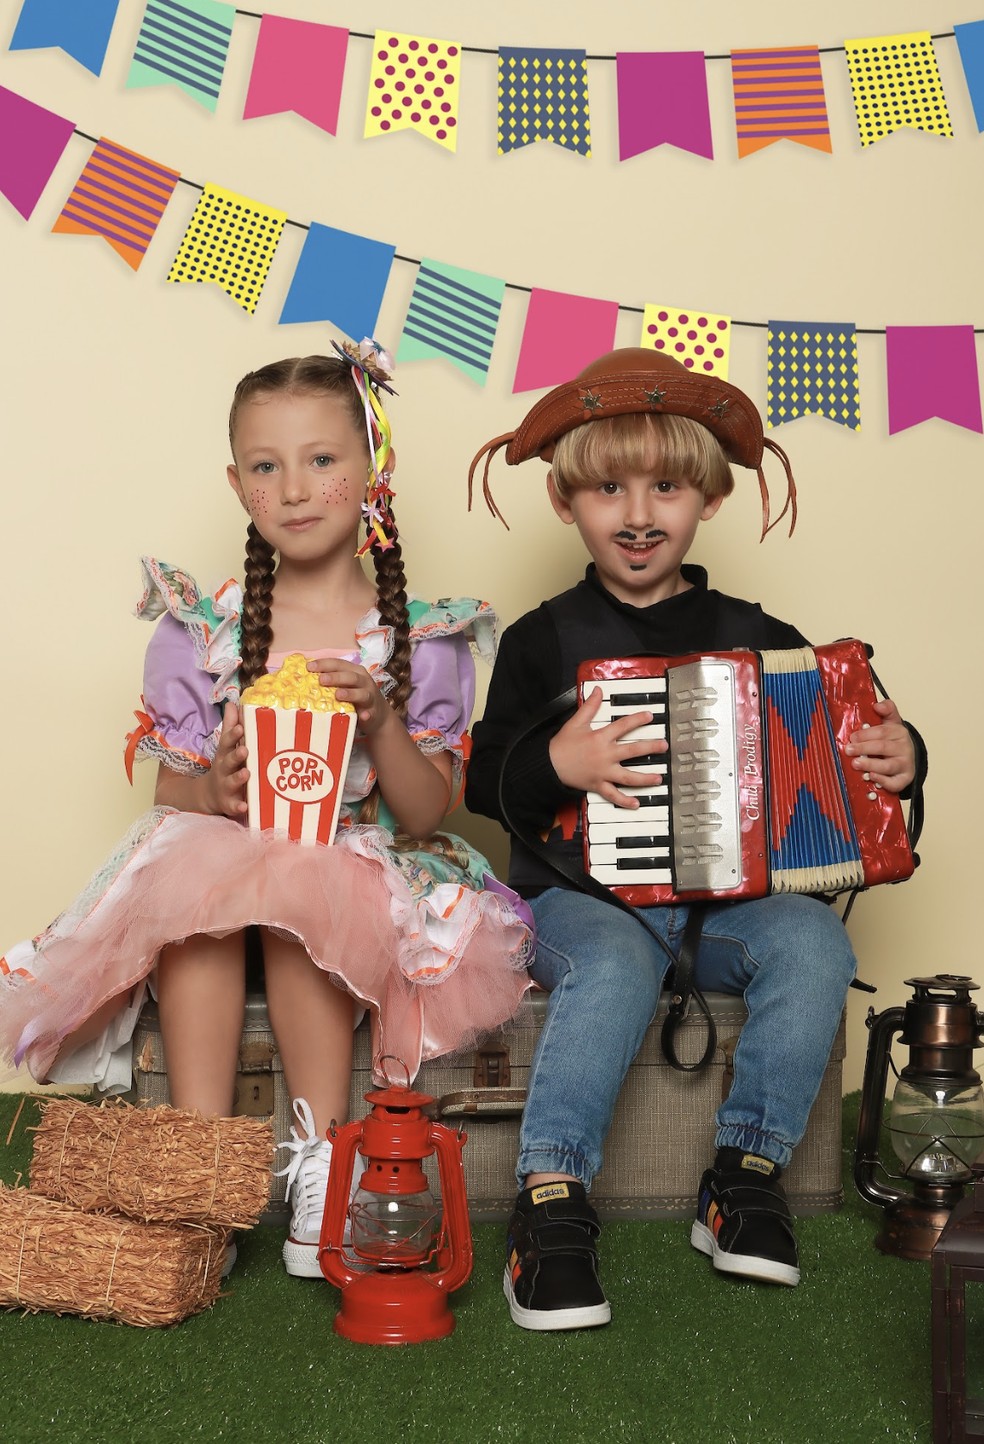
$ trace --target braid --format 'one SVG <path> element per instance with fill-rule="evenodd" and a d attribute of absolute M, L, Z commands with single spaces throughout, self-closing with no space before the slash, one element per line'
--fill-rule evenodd
<path fill-rule="evenodd" d="M 390 704 L 401 717 L 405 716 L 410 689 L 410 660 L 411 654 L 409 618 L 407 608 L 406 580 L 402 559 L 402 550 L 394 527 L 393 545 L 385 550 L 373 552 L 376 575 L 378 607 L 383 624 L 391 627 L 394 633 L 393 652 L 387 667 L 396 684 L 388 698 Z"/>
<path fill-rule="evenodd" d="M 240 690 L 250 685 L 264 672 L 272 638 L 271 611 L 274 577 L 274 550 L 259 533 L 251 521 L 248 527 L 245 564 L 245 580 L 240 647 L 242 658 L 239 674 Z"/>

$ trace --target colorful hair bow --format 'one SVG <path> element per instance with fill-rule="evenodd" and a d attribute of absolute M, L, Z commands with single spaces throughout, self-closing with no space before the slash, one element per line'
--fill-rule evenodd
<path fill-rule="evenodd" d="M 339 356 L 350 364 L 353 381 L 361 397 L 365 416 L 370 455 L 366 497 L 361 509 L 369 532 L 367 538 L 356 554 L 360 559 L 371 549 L 387 550 L 392 547 L 397 532 L 391 504 L 394 493 L 389 484 L 391 473 L 384 468 L 391 446 L 392 432 L 379 395 L 380 389 L 393 396 L 398 393 L 388 384 L 394 365 L 391 355 L 373 339 L 366 337 L 360 343 L 332 344 Z"/>

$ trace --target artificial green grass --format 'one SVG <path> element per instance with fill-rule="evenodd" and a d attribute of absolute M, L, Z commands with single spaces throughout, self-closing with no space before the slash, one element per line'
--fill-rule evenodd
<path fill-rule="evenodd" d="M 602 1272 L 614 1315 L 608 1328 L 565 1334 L 530 1334 L 512 1326 L 501 1291 L 502 1229 L 476 1226 L 474 1276 L 455 1297 L 456 1333 L 441 1342 L 393 1348 L 353 1345 L 331 1332 L 337 1294 L 327 1283 L 287 1278 L 280 1265 L 281 1233 L 262 1227 L 243 1237 L 228 1291 L 209 1312 L 162 1331 L 62 1317 L 0 1312 L 0 1439 L 5 1444 L 103 1444 L 107 1441 L 166 1444 L 187 1440 L 352 1444 L 420 1439 L 432 1444 L 649 1444 L 874 1444 L 874 1440 L 930 1444 L 929 1266 L 884 1257 L 871 1246 L 880 1215 L 854 1194 L 849 1160 L 857 1109 L 856 1097 L 845 1101 L 845 1208 L 797 1223 L 803 1280 L 795 1290 L 724 1279 L 689 1244 L 689 1222 L 609 1224 L 602 1237 Z M 19 1098 L 0 1094 L 0 1178 L 9 1184 L 28 1169 L 34 1102 L 29 1099 L 9 1145 L 2 1148 Z"/>

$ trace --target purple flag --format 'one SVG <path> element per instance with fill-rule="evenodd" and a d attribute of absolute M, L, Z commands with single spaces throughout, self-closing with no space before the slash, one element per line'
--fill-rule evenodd
<path fill-rule="evenodd" d="M 886 327 L 889 433 L 893 434 L 936 417 L 979 433 L 984 431 L 974 330 L 972 325 L 925 327 Z"/>
<path fill-rule="evenodd" d="M 74 123 L 0 86 L 0 190 L 25 219 L 29 219 L 74 129 Z"/>
<path fill-rule="evenodd" d="M 619 159 L 624 160 L 665 143 L 711 159 L 713 152 L 704 52 L 621 52 L 616 55 L 617 72 L 619 139 Z"/>

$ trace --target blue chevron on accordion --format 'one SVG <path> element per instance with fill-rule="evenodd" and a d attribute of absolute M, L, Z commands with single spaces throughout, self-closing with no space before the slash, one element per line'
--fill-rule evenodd
<path fill-rule="evenodd" d="M 215 111 L 227 59 L 235 13 L 235 6 L 211 0 L 148 0 L 126 85 L 131 88 L 172 82 L 210 110 Z"/>
<path fill-rule="evenodd" d="M 398 361 L 442 356 L 484 386 L 486 379 L 500 314 L 505 281 L 424 258 L 420 265 L 398 351 Z"/>
<path fill-rule="evenodd" d="M 770 862 L 773 892 L 831 889 L 864 885 L 861 851 L 847 797 L 818 670 L 810 649 L 762 653 L 762 697 L 768 767 L 770 819 Z M 775 663 L 784 670 L 771 670 Z"/>

